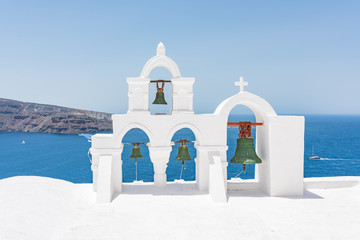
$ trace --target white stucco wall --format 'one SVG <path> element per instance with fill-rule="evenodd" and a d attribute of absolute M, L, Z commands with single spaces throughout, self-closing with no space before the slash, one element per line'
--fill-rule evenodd
<path fill-rule="evenodd" d="M 273 116 L 269 118 L 269 143 L 270 147 L 269 158 L 270 159 L 269 166 L 269 171 L 270 187 L 265 190 L 272 196 L 303 195 L 303 171 L 304 135 L 304 117 L 294 116 Z"/>

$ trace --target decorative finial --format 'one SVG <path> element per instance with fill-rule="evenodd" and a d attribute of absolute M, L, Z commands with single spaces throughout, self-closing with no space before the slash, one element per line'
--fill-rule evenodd
<path fill-rule="evenodd" d="M 157 47 L 157 56 L 163 55 L 164 57 L 165 53 L 165 48 L 163 43 L 161 42 L 160 42 Z"/>
<path fill-rule="evenodd" d="M 239 82 L 235 82 L 236 87 L 237 86 L 240 86 L 240 92 L 239 90 L 240 94 L 242 92 L 244 92 L 244 87 L 248 85 L 248 82 L 244 82 L 243 77 L 240 77 L 240 81 Z"/>

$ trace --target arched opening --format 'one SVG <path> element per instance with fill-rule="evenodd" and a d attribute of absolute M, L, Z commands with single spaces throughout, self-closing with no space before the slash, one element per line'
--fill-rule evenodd
<path fill-rule="evenodd" d="M 250 179 L 255 179 L 255 172 L 256 164 L 248 164 L 246 167 L 245 173 L 242 172 L 243 168 L 243 164 L 234 164 L 229 162 L 234 156 L 237 146 L 237 140 L 239 137 L 239 128 L 236 126 L 232 127 L 228 127 L 227 132 L 227 147 L 228 145 L 227 158 L 228 163 L 227 172 L 227 179 L 230 180 L 233 178 Z M 256 118 L 253 112 L 247 107 L 243 105 L 236 105 L 230 112 L 228 118 L 228 122 L 249 122 L 256 123 Z M 251 132 L 254 140 L 255 150 L 256 148 L 256 127 L 252 127 Z"/>
<path fill-rule="evenodd" d="M 191 129 L 187 128 L 181 128 L 180 130 L 176 131 L 171 140 L 171 141 L 176 143 L 172 146 L 172 150 L 170 154 L 170 157 L 166 171 L 167 175 L 167 181 L 172 181 L 180 179 L 180 175 L 182 180 L 189 181 L 195 181 L 196 177 L 196 170 L 195 165 L 196 151 L 194 141 L 196 141 L 195 135 Z M 191 160 L 187 161 L 184 161 L 184 169 L 182 169 L 182 160 L 175 160 L 179 152 L 179 146 L 182 144 L 176 141 L 182 140 L 180 139 L 185 139 L 192 142 L 186 143 Z"/>
<path fill-rule="evenodd" d="M 157 87 L 156 83 L 150 83 L 149 88 L 149 109 L 151 114 L 171 114 L 172 112 L 173 98 L 173 87 L 171 82 L 165 82 L 164 89 L 163 91 L 165 100 L 167 104 L 153 104 L 157 94 Z M 166 68 L 162 67 L 158 67 L 154 69 L 153 69 L 149 75 L 150 81 L 159 80 L 171 80 L 171 73 Z M 158 83 L 160 88 L 162 87 L 162 83 Z"/>
<path fill-rule="evenodd" d="M 136 174 L 138 181 L 150 182 L 154 182 L 154 172 L 153 165 L 150 159 L 148 146 L 145 144 L 141 144 L 139 145 L 142 158 L 137 158 L 137 172 L 136 170 L 135 159 L 130 157 L 132 153 L 133 146 L 131 143 L 137 142 L 142 143 L 150 143 L 149 138 L 147 134 L 142 130 L 138 128 L 133 128 L 126 133 L 122 139 L 122 143 L 124 144 L 122 154 L 121 156 L 122 160 L 122 168 L 123 182 L 132 182 L 136 181 Z"/>

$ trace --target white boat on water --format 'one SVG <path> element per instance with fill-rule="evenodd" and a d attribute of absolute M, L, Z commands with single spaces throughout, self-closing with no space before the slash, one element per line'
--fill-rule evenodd
<path fill-rule="evenodd" d="M 320 157 L 315 155 L 314 154 L 314 146 L 312 146 L 312 156 L 308 157 L 309 160 L 320 160 Z"/>
<path fill-rule="evenodd" d="M 25 144 L 25 141 L 23 139 L 22 144 Z"/>

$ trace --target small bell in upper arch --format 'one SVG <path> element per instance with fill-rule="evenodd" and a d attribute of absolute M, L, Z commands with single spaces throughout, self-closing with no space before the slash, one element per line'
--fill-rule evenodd
<path fill-rule="evenodd" d="M 152 104 L 160 104 L 167 105 L 167 101 L 166 103 L 164 96 L 164 92 L 157 92 L 156 95 L 156 97 Z"/>
<path fill-rule="evenodd" d="M 160 104 L 167 105 L 167 101 L 166 103 L 164 95 L 163 89 L 164 90 L 165 81 L 161 80 L 162 82 L 162 86 L 163 87 L 159 88 L 158 83 L 160 81 L 156 81 L 157 92 L 156 93 L 156 97 L 152 104 Z"/>

